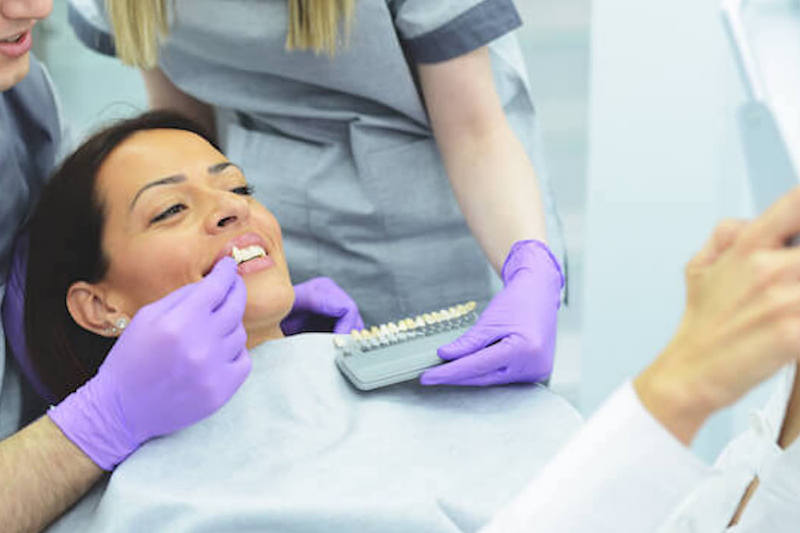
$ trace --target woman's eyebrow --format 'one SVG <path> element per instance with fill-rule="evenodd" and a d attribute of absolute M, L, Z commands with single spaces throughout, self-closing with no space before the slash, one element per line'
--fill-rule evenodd
<path fill-rule="evenodd" d="M 131 202 L 129 208 L 129 212 L 132 210 L 136 202 L 142 193 L 151 187 L 163 185 L 179 183 L 184 181 L 187 179 L 185 175 L 181 174 L 170 176 L 156 180 L 145 185 L 138 191 Z"/>
<path fill-rule="evenodd" d="M 239 170 L 243 174 L 243 170 L 239 166 L 232 162 L 228 161 L 224 161 L 208 167 L 207 171 L 211 174 L 218 174 L 222 172 L 229 167 L 233 167 Z"/>
<path fill-rule="evenodd" d="M 135 195 L 129 207 L 129 211 L 131 211 L 139 197 L 143 192 L 152 187 L 156 186 L 179 183 L 184 181 L 187 179 L 185 175 L 181 174 L 177 174 L 156 180 L 145 185 Z M 229 167 L 233 167 L 239 170 L 243 174 L 242 169 L 237 165 L 229 161 L 225 161 L 209 166 L 207 169 L 208 173 L 213 175 L 222 173 L 226 169 Z"/>

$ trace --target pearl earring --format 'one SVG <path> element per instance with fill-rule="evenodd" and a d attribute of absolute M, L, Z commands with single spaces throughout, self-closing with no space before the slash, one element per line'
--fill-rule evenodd
<path fill-rule="evenodd" d="M 120 333 L 127 327 L 129 323 L 128 319 L 124 317 L 120 317 L 115 321 L 115 325 L 111 326 L 105 328 L 104 332 L 108 335 L 116 335 Z"/>

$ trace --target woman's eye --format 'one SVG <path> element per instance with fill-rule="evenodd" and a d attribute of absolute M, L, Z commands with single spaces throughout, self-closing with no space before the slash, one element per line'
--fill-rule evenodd
<path fill-rule="evenodd" d="M 186 206 L 183 204 L 175 204 L 153 218 L 150 222 L 152 224 L 166 219 L 186 209 Z"/>
<path fill-rule="evenodd" d="M 230 190 L 235 194 L 249 196 L 253 195 L 254 191 L 254 187 L 250 185 L 245 185 L 247 186 L 241 186 Z"/>

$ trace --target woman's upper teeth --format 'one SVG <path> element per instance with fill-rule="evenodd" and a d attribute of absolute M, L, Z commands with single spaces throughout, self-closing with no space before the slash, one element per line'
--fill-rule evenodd
<path fill-rule="evenodd" d="M 23 33 L 21 33 L 14 36 L 6 39 L 0 40 L 0 42 L 13 43 L 19 40 L 23 35 Z"/>
<path fill-rule="evenodd" d="M 232 256 L 237 263 L 237 265 L 255 258 L 266 256 L 266 252 L 263 247 L 256 245 L 252 245 L 243 248 L 239 248 L 235 246 L 232 249 Z"/>

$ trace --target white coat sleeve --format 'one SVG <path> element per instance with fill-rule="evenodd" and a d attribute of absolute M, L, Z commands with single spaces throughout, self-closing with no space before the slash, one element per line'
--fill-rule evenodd
<path fill-rule="evenodd" d="M 759 486 L 745 509 L 737 531 L 743 533 L 758 533 L 768 531 L 772 533 L 795 533 L 800 523 L 800 438 L 783 451 L 771 457 L 759 473 Z"/>
<path fill-rule="evenodd" d="M 627 382 L 616 391 L 562 450 L 523 491 L 517 498 L 499 512 L 482 533 L 550 532 L 591 533 L 617 533 L 655 531 L 669 516 L 675 507 L 712 471 L 653 418 L 640 402 L 631 383 Z"/>

